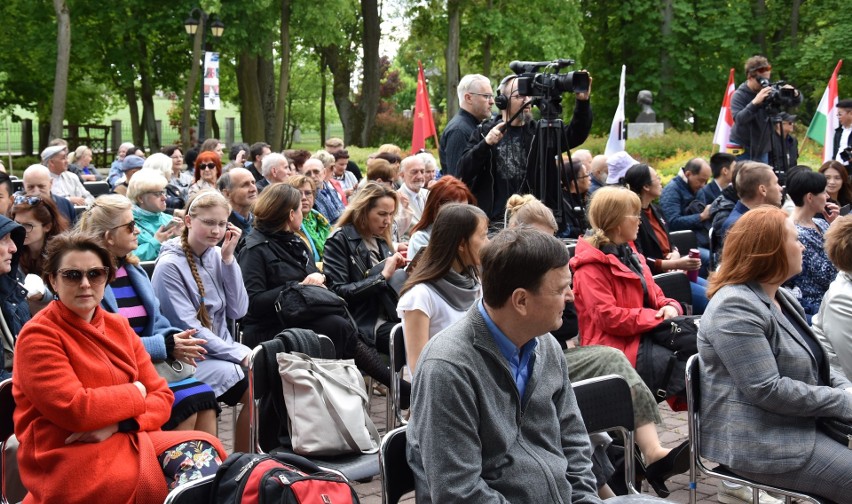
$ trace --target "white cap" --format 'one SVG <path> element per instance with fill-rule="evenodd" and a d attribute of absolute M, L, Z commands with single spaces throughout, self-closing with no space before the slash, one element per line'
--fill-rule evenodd
<path fill-rule="evenodd" d="M 634 159 L 625 151 L 620 151 L 608 157 L 607 156 L 608 174 L 606 181 L 607 184 L 615 184 L 619 183 L 621 177 L 625 175 L 628 169 L 634 165 L 639 163 Z"/>

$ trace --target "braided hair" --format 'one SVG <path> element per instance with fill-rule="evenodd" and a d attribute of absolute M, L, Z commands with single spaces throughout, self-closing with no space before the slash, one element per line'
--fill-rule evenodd
<path fill-rule="evenodd" d="M 180 239 L 182 248 L 199 292 L 199 307 L 196 314 L 198 319 L 203 327 L 212 330 L 212 321 L 208 312 L 205 301 L 205 289 L 194 258 L 194 254 L 189 244 L 188 237 L 189 227 L 185 225 Z M 208 189 L 200 191 L 191 197 L 188 203 L 187 215 L 191 217 L 196 216 L 199 209 L 208 208 L 219 206 L 226 209 L 230 215 L 230 207 L 225 197 L 217 191 Z"/>

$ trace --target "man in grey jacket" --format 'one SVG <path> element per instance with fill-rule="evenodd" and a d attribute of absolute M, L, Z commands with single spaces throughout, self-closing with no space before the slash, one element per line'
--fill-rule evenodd
<path fill-rule="evenodd" d="M 483 299 L 466 316 L 431 339 L 421 355 L 414 377 L 412 396 L 412 417 L 408 429 L 408 459 L 415 476 L 417 503 L 479 502 L 600 503 L 591 468 L 589 440 L 568 377 L 568 370 L 559 344 L 548 332 L 561 326 L 563 308 L 570 295 L 570 274 L 567 249 L 553 237 L 531 229 L 507 229 L 498 234 L 481 252 Z"/>

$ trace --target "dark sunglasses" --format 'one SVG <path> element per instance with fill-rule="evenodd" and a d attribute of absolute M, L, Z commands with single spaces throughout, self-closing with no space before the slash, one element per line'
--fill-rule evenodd
<path fill-rule="evenodd" d="M 199 165 L 199 170 L 215 170 L 216 168 L 216 164 L 211 162 L 212 163 L 203 163 Z"/>
<path fill-rule="evenodd" d="M 34 206 L 41 203 L 42 199 L 37 196 L 33 196 L 17 195 L 14 199 L 14 204 L 17 205 L 26 203 L 32 206 Z"/>
<path fill-rule="evenodd" d="M 113 230 L 124 227 L 129 233 L 133 233 L 136 229 L 136 225 L 135 221 L 131 221 L 108 229 Z"/>
<path fill-rule="evenodd" d="M 84 275 L 90 284 L 95 285 L 105 284 L 110 271 L 110 267 L 104 266 L 89 269 L 85 271 L 70 268 L 57 270 L 57 274 L 59 275 L 66 281 L 73 284 L 81 284 L 83 279 Z"/>

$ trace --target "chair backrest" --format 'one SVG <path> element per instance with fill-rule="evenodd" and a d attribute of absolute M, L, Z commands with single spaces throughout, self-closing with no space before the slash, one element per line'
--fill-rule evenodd
<path fill-rule="evenodd" d="M 677 271 L 673 271 L 654 275 L 654 282 L 661 288 L 665 296 L 676 300 L 682 304 L 685 308 L 684 313 L 691 314 L 693 301 L 691 287 L 689 279 L 683 272 Z"/>
<path fill-rule="evenodd" d="M 157 261 L 140 261 L 139 266 L 145 271 L 149 278 L 152 278 L 156 262 Z"/>
<path fill-rule="evenodd" d="M 576 247 L 576 243 L 571 244 L 567 245 L 567 249 L 569 254 L 569 258 L 573 258 L 575 254 Z"/>
<path fill-rule="evenodd" d="M 197 480 L 192 481 L 182 484 L 170 492 L 165 499 L 164 504 L 194 504 L 211 502 L 211 492 L 215 475 L 209 475 Z"/>
<path fill-rule="evenodd" d="M 681 256 L 686 256 L 690 249 L 694 248 L 698 248 L 697 238 L 694 231 L 690 230 L 671 231 L 669 234 L 671 245 L 679 250 Z"/>
<path fill-rule="evenodd" d="M 414 490 L 414 475 L 408 463 L 406 452 L 407 441 L 406 426 L 402 426 L 387 433 L 382 441 L 379 454 L 382 483 L 382 504 L 397 504 L 403 495 Z"/>
<path fill-rule="evenodd" d="M 390 335 L 389 347 L 391 376 L 390 391 L 390 409 L 388 419 L 390 429 L 399 425 L 403 425 L 407 423 L 402 416 L 400 402 L 400 383 L 402 379 L 401 375 L 406 363 L 406 356 L 404 335 L 402 323 L 398 323 L 392 329 Z"/>
<path fill-rule="evenodd" d="M 0 382 L 0 442 L 3 442 L 11 436 L 14 432 L 13 415 L 15 408 L 15 402 L 12 393 L 12 379 L 7 379 Z"/>
<path fill-rule="evenodd" d="M 633 432 L 635 428 L 634 420 L 632 396 L 629 384 L 619 375 L 606 375 L 576 382 L 572 386 L 587 432 L 592 433 L 614 430 L 620 430 L 624 436 L 625 450 L 625 482 L 630 493 L 639 493 L 634 486 L 634 449 Z"/>
<path fill-rule="evenodd" d="M 97 197 L 101 195 L 109 193 L 110 189 L 108 182 L 104 181 L 90 181 L 83 184 L 85 188 L 92 196 Z"/>

